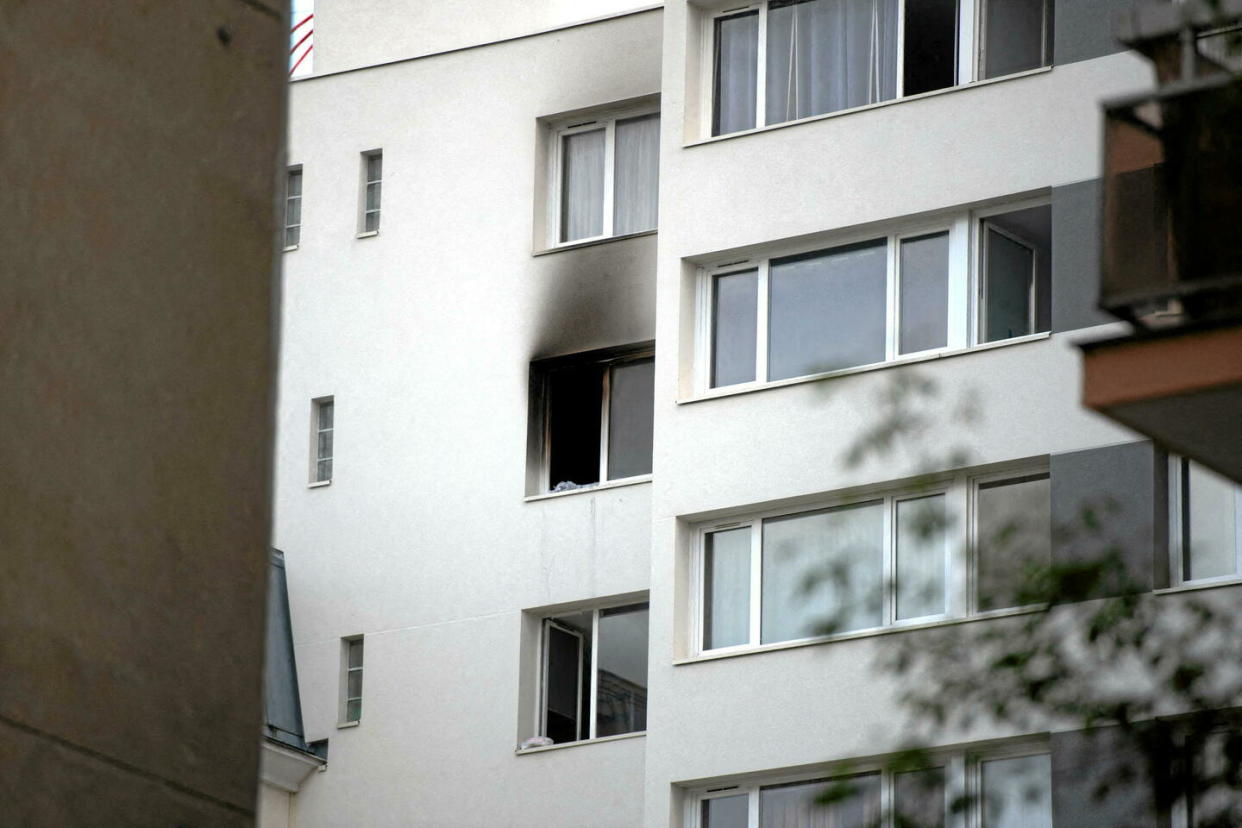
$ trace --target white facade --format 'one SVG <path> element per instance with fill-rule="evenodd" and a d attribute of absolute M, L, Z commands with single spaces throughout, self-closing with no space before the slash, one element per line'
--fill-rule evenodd
<path fill-rule="evenodd" d="M 926 472 L 925 457 L 953 447 L 967 452 L 969 470 L 993 470 L 1138 438 L 1079 406 L 1078 327 L 812 381 L 707 391 L 700 267 L 827 246 L 944 215 L 972 222 L 972 211 L 1019 198 L 1036 198 L 1099 176 L 1099 101 L 1150 82 L 1141 60 L 1115 51 L 1017 75 L 731 136 L 710 137 L 710 12 L 682 0 L 631 10 L 607 3 L 504 2 L 441 19 L 428 5 L 317 2 L 316 74 L 291 85 L 289 163 L 303 170 L 300 244 L 284 254 L 284 302 L 274 545 L 285 551 L 307 740 L 330 738 L 328 767 L 302 787 L 293 810 L 296 826 L 691 826 L 687 798 L 711 780 L 762 779 L 898 749 L 906 732 L 891 682 L 869 668 L 884 634 L 717 657 L 697 654 L 696 536 L 705 521 L 827 502 L 846 492 L 874 490 Z M 554 495 L 541 495 L 530 364 L 540 359 L 655 340 L 653 474 Z M 649 599 L 647 727 L 645 733 L 528 751 L 517 745 L 537 732 L 540 613 Z M 566 115 L 658 101 L 661 118 L 658 232 L 548 251 L 550 126 Z M 933 424 L 920 447 L 848 465 L 841 456 L 876 424 L 877 398 L 896 378 L 914 374 L 934 381 Z M 330 485 L 312 485 L 312 400 L 334 399 L 333 468 Z M 359 236 L 361 154 L 383 151 L 382 213 L 378 234 Z M 342 638 L 365 637 L 361 718 L 342 728 Z M 969 397 L 980 417 L 968 428 L 949 411 Z M 1024 735 L 988 729 L 950 739 L 950 743 Z"/>

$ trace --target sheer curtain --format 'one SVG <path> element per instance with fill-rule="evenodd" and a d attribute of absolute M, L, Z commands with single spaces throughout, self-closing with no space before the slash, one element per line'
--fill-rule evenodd
<path fill-rule="evenodd" d="M 890 99 L 896 96 L 898 0 L 770 0 L 767 24 L 766 123 L 771 124 Z"/>
<path fill-rule="evenodd" d="M 754 128 L 756 112 L 758 12 L 750 12 L 717 19 L 715 29 L 715 50 L 713 118 L 713 136 Z"/>
<path fill-rule="evenodd" d="M 617 121 L 615 129 L 614 196 L 614 236 L 655 229 L 657 224 L 659 148 L 660 119 L 658 113 Z"/>
<path fill-rule="evenodd" d="M 832 783 L 828 780 L 823 780 L 767 786 L 760 789 L 760 828 L 869 828 L 877 823 L 880 816 L 880 774 L 867 773 L 848 778 L 848 783 L 854 788 L 851 794 L 830 804 L 819 804 L 816 800 Z"/>
<path fill-rule="evenodd" d="M 603 230 L 603 204 L 605 132 L 603 129 L 574 133 L 562 138 L 561 225 L 560 241 L 565 242 L 602 235 Z"/>

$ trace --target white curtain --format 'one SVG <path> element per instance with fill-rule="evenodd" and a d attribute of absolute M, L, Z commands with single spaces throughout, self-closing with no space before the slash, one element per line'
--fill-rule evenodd
<path fill-rule="evenodd" d="M 614 199 L 614 236 L 656 229 L 657 223 L 660 118 L 657 113 L 640 117 L 617 121 L 615 128 Z"/>
<path fill-rule="evenodd" d="M 705 578 L 706 582 L 704 621 L 705 627 L 704 644 L 707 649 L 749 643 L 751 528 L 745 527 L 712 533 L 708 537 Z"/>
<path fill-rule="evenodd" d="M 839 781 L 851 785 L 852 792 L 844 798 L 826 806 L 815 801 L 835 781 L 821 780 L 764 787 L 760 791 L 760 828 L 869 828 L 877 823 L 880 815 L 880 779 L 878 773 L 867 773 Z"/>
<path fill-rule="evenodd" d="M 565 242 L 602 235 L 603 229 L 603 204 L 605 132 L 602 128 L 593 131 L 574 133 L 562 138 L 561 224 L 560 241 Z"/>
<path fill-rule="evenodd" d="M 717 19 L 715 33 L 715 74 L 713 136 L 754 128 L 756 111 L 758 12 L 747 13 Z"/>
<path fill-rule="evenodd" d="M 771 124 L 891 99 L 896 96 L 898 0 L 771 0 L 768 13 L 766 79 L 766 123 Z"/>

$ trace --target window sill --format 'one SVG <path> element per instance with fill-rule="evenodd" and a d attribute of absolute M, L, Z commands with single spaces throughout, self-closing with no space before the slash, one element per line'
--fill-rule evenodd
<path fill-rule="evenodd" d="M 882 370 L 970 354 L 993 349 L 1040 341 L 1051 338 L 1052 332 L 1043 332 L 1025 336 L 974 345 L 969 347 L 923 353 L 882 362 L 804 376 L 759 383 L 746 383 L 707 390 L 698 395 L 676 401 L 678 405 L 695 403 L 713 399 L 757 392 L 787 386 Z"/>
<path fill-rule="evenodd" d="M 616 735 L 536 747 L 515 750 L 516 755 L 526 755 L 558 750 L 618 741 L 643 737 L 647 736 L 645 730 L 636 732 Z"/>
<path fill-rule="evenodd" d="M 533 251 L 532 256 L 542 256 L 572 250 L 595 246 L 614 242 L 658 234 L 658 228 L 635 233 L 590 239 L 566 243 L 543 249 Z"/>
<path fill-rule="evenodd" d="M 1209 589 L 1242 586 L 1242 576 L 1229 576 L 1216 579 L 1183 583 L 1175 586 L 1152 590 L 1154 595 L 1170 595 Z"/>
<path fill-rule="evenodd" d="M 312 489 L 325 487 L 331 485 L 332 480 L 327 480 L 325 481 L 321 481 L 313 482 L 308 484 L 308 488 Z"/>
<path fill-rule="evenodd" d="M 374 231 L 362 232 L 356 234 L 356 239 L 361 239 L 374 237 L 379 235 L 379 230 Z"/>
<path fill-rule="evenodd" d="M 924 622 L 915 622 L 838 634 L 755 646 L 741 646 L 733 648 L 706 651 L 695 656 L 673 660 L 674 667 L 723 659 L 832 643 L 897 634 L 912 631 L 938 628 L 1044 612 L 1047 608 L 1041 605 L 995 610 L 977 613 L 966 617 L 936 619 Z"/>
<path fill-rule="evenodd" d="M 579 488 L 556 492 L 548 492 L 524 497 L 524 502 L 532 502 L 605 490 L 650 483 L 653 476 L 649 474 L 595 484 L 586 485 Z"/>
<path fill-rule="evenodd" d="M 285 246 L 282 251 L 286 253 L 289 252 L 295 251 L 299 249 L 299 244 L 294 244 L 296 245 Z"/>
<path fill-rule="evenodd" d="M 707 137 L 684 143 L 683 147 L 688 148 L 711 144 L 722 141 L 771 131 L 882 108 L 917 100 L 931 98 L 1050 72 L 1055 66 L 1049 65 L 999 77 L 976 81 L 931 91 L 836 111 L 720 135 Z"/>
<path fill-rule="evenodd" d="M 343 729 L 354 728 L 360 726 L 360 721 L 355 721 L 351 722 L 341 722 L 336 725 L 337 729 Z"/>

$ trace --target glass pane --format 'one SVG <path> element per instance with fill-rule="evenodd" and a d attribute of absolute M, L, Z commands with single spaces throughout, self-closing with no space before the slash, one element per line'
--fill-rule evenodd
<path fill-rule="evenodd" d="M 286 225 L 296 225 L 300 224 L 301 210 L 301 200 L 299 196 L 294 198 L 290 198 L 287 202 L 286 221 Z"/>
<path fill-rule="evenodd" d="M 900 353 L 904 354 L 945 347 L 948 339 L 949 234 L 945 232 L 918 238 L 901 240 L 900 248 Z"/>
<path fill-rule="evenodd" d="M 882 621 L 882 573 L 884 542 L 884 503 L 876 502 L 763 521 L 761 641 L 767 643 L 879 626 Z"/>
<path fill-rule="evenodd" d="M 1051 803 L 1051 766 L 1049 754 L 988 761 L 982 763 L 983 828 L 1052 828 Z"/>
<path fill-rule="evenodd" d="M 978 606 L 982 610 L 1012 607 L 1028 602 L 1023 596 L 1029 589 L 1028 574 L 1032 568 L 1048 565 L 1051 559 L 1051 530 L 1050 481 L 1046 474 L 980 485 L 976 497 Z"/>
<path fill-rule="evenodd" d="M 755 380 L 757 325 L 757 304 L 758 276 L 755 270 L 717 276 L 713 279 L 712 360 L 711 387 L 717 387 Z"/>
<path fill-rule="evenodd" d="M 287 197 L 293 197 L 300 196 L 302 192 L 302 172 L 298 170 L 289 172 L 287 180 Z"/>
<path fill-rule="evenodd" d="M 286 229 L 285 234 L 284 247 L 290 247 L 300 244 L 300 227 L 295 226 Z"/>
<path fill-rule="evenodd" d="M 355 722 L 360 721 L 362 703 L 360 698 L 352 701 L 347 701 L 346 706 L 346 722 Z"/>
<path fill-rule="evenodd" d="M 657 225 L 660 118 L 657 113 L 636 118 L 616 121 L 615 130 L 614 211 L 614 236 L 655 229 Z"/>
<path fill-rule="evenodd" d="M 316 481 L 320 482 L 332 480 L 332 460 L 323 460 L 317 462 L 317 470 Z"/>
<path fill-rule="evenodd" d="M 887 242 L 880 240 L 802 256 L 773 260 L 770 267 L 769 352 L 769 379 L 776 380 L 883 361 L 885 357 L 886 314 Z"/>
<path fill-rule="evenodd" d="M 363 667 L 363 648 L 364 646 L 363 639 L 350 640 L 348 647 L 348 666 L 352 668 Z"/>
<path fill-rule="evenodd" d="M 326 401 L 318 404 L 318 429 L 328 429 L 333 427 L 334 419 L 334 403 L 331 401 Z"/>
<path fill-rule="evenodd" d="M 1051 33 L 1047 18 L 1046 0 L 984 0 L 983 7 L 984 36 L 982 70 L 983 78 L 992 78 L 1040 67 L 1046 64 L 1044 43 L 1045 29 Z"/>
<path fill-rule="evenodd" d="M 880 812 L 880 774 L 876 772 L 837 780 L 819 780 L 761 787 L 759 793 L 760 827 L 765 828 L 870 828 L 878 823 Z M 821 804 L 816 800 L 828 790 L 836 791 L 838 785 L 846 785 L 843 797 L 829 804 Z"/>
<path fill-rule="evenodd" d="M 707 534 L 706 541 L 704 571 L 704 650 L 749 643 L 750 605 L 750 584 L 752 529 L 746 527 Z"/>
<path fill-rule="evenodd" d="M 985 299 L 986 341 L 996 341 L 1032 333 L 1031 314 L 1031 292 L 1034 275 L 1034 250 L 990 227 L 985 228 Z"/>
<path fill-rule="evenodd" d="M 584 688 L 589 680 L 589 634 L 592 615 L 588 612 L 554 622 L 547 621 L 546 655 L 544 695 L 545 712 L 544 735 L 558 743 L 574 741 L 587 737 L 582 717 Z"/>
<path fill-rule="evenodd" d="M 1185 518 L 1187 529 L 1185 541 L 1188 552 L 1184 557 L 1184 580 L 1195 580 L 1236 574 L 1239 523 L 1242 518 L 1238 510 L 1239 486 L 1197 463 L 1184 462 L 1187 478 Z"/>
<path fill-rule="evenodd" d="M 616 364 L 611 367 L 610 380 L 608 434 L 608 479 L 618 479 L 651 473 L 652 466 L 652 442 L 654 407 L 654 358 Z"/>
<path fill-rule="evenodd" d="M 648 605 L 644 604 L 602 610 L 599 615 L 597 650 L 596 735 L 600 737 L 646 730 L 647 680 Z"/>
<path fill-rule="evenodd" d="M 366 210 L 376 210 L 380 208 L 382 182 L 377 182 L 367 184 L 366 201 Z"/>
<path fill-rule="evenodd" d="M 766 93 L 766 123 L 771 124 L 891 99 L 896 95 L 898 0 L 770 0 L 767 24 Z"/>
<path fill-rule="evenodd" d="M 605 144 L 605 129 L 569 134 L 562 139 L 561 233 L 559 239 L 563 242 L 602 235 L 603 231 L 603 199 Z"/>
<path fill-rule="evenodd" d="M 718 135 L 753 128 L 755 124 L 757 83 L 758 11 L 752 11 L 741 14 L 717 19 L 715 25 L 715 47 L 713 124 L 712 135 Z"/>
<path fill-rule="evenodd" d="M 905 29 L 903 83 L 903 95 L 911 95 L 953 86 L 956 82 L 958 11 L 958 0 L 905 0 Z"/>
<path fill-rule="evenodd" d="M 377 232 L 379 227 L 380 219 L 380 214 L 377 210 L 376 212 L 370 212 L 365 214 L 364 232 Z"/>
<path fill-rule="evenodd" d="M 362 689 L 362 671 L 358 669 L 348 671 L 347 688 L 347 696 L 350 698 L 360 698 Z"/>
<path fill-rule="evenodd" d="M 945 496 L 941 494 L 917 499 L 899 501 L 896 505 L 896 554 L 897 600 L 896 617 L 902 620 L 945 613 L 945 589 L 947 550 L 945 527 Z"/>
<path fill-rule="evenodd" d="M 382 153 L 376 153 L 367 156 L 367 181 L 372 182 L 381 180 L 382 176 Z"/>
<path fill-rule="evenodd" d="M 946 820 L 945 773 L 944 768 L 932 768 L 924 770 L 898 773 L 894 776 L 894 818 L 895 828 L 944 828 Z"/>
<path fill-rule="evenodd" d="M 332 456 L 332 444 L 333 430 L 320 431 L 317 436 L 317 443 L 318 459 L 330 459 Z"/>
<path fill-rule="evenodd" d="M 700 824 L 701 828 L 749 828 L 749 794 L 740 794 L 705 800 L 701 803 L 701 813 Z"/>

